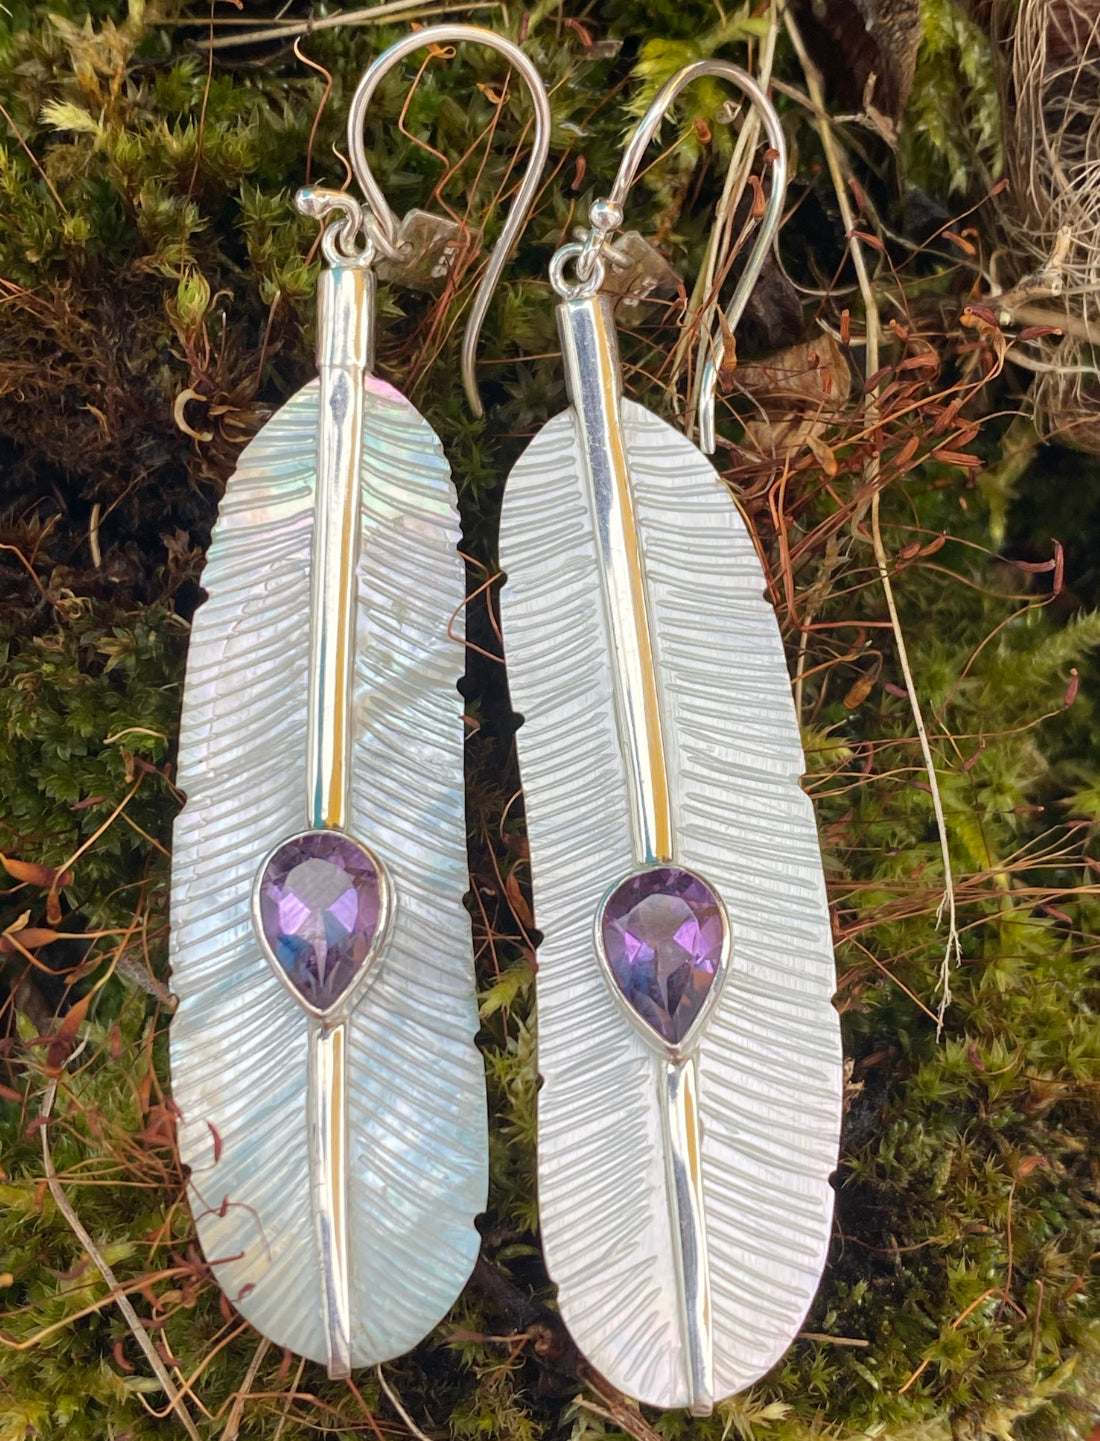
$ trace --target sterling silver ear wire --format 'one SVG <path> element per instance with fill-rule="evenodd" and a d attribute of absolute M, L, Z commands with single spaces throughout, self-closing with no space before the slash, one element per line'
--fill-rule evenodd
<path fill-rule="evenodd" d="M 537 975 L 539 1204 L 543 1245 L 563 1317 L 581 1351 L 615 1386 L 644 1402 L 702 1413 L 767 1372 L 791 1342 L 816 1291 L 829 1240 L 840 1113 L 840 1051 L 829 918 L 812 805 L 798 784 L 804 763 L 780 635 L 751 538 L 725 487 L 698 449 L 659 418 L 624 396 L 612 310 L 598 288 L 630 183 L 667 106 L 697 76 L 728 78 L 760 107 L 775 157 L 766 215 L 728 314 L 739 318 L 775 232 L 783 201 L 786 151 L 777 115 L 749 75 L 720 60 L 688 65 L 663 87 L 626 149 L 611 196 L 593 203 L 587 240 L 560 248 L 550 264 L 570 407 L 538 433 L 508 479 L 501 522 L 502 618 L 511 697 L 524 722 L 516 736 L 527 815 L 536 921 L 543 934 Z M 713 358 L 699 403 L 704 445 L 713 445 L 713 399 L 718 360 Z"/>
<path fill-rule="evenodd" d="M 517 46 L 490 32 L 455 23 L 415 32 L 393 46 L 366 71 L 356 90 L 349 113 L 348 142 L 352 167 L 365 197 L 368 233 L 385 252 L 395 257 L 399 224 L 371 172 L 363 138 L 363 123 L 370 100 L 385 72 L 396 62 L 430 43 L 442 44 L 471 39 L 476 34 L 480 41 L 504 54 L 527 85 L 535 108 L 535 130 L 531 160 L 474 300 L 462 345 L 462 377 L 467 399 L 476 417 L 484 414 L 475 379 L 476 348 L 482 325 L 501 273 L 522 230 L 536 194 L 549 146 L 552 121 L 548 98 L 537 68 Z"/>
<path fill-rule="evenodd" d="M 303 212 L 327 220 L 318 297 L 318 378 L 291 398 L 244 451 L 224 497 L 202 580 L 209 597 L 195 615 L 183 707 L 178 779 L 189 800 L 176 823 L 172 895 L 172 983 L 180 1002 L 171 1027 L 172 1082 L 193 1213 L 205 1257 L 230 1300 L 266 1336 L 341 1375 L 408 1350 L 443 1317 L 465 1282 L 479 1251 L 474 1219 L 486 1204 L 487 1156 L 484 1070 L 474 1043 L 477 1017 L 466 894 L 462 705 L 456 690 L 464 655 L 447 626 L 462 610 L 465 587 L 453 486 L 439 440 L 403 395 L 372 374 L 376 256 L 400 256 L 400 226 L 372 178 L 360 134 L 366 106 L 383 73 L 413 50 L 444 41 L 492 47 L 520 70 L 532 92 L 536 132 L 527 174 L 478 293 L 463 349 L 467 396 L 480 414 L 472 368 L 478 330 L 498 276 L 535 193 L 550 140 L 550 108 L 537 73 L 514 44 L 480 28 L 449 24 L 417 31 L 378 57 L 359 84 L 349 121 L 353 167 L 367 201 L 314 187 L 298 197 Z"/>
<path fill-rule="evenodd" d="M 683 68 L 660 89 L 633 133 L 622 158 L 610 195 L 591 206 L 589 235 L 584 243 L 562 246 L 552 261 L 551 277 L 559 294 L 573 298 L 592 296 L 600 290 L 604 277 L 604 254 L 623 219 L 625 201 L 649 145 L 679 94 L 696 79 L 707 75 L 725 79 L 741 88 L 758 110 L 775 157 L 771 164 L 773 181 L 751 251 L 725 314 L 726 331 L 733 334 L 758 278 L 781 221 L 786 187 L 787 149 L 784 133 L 773 106 L 754 79 L 738 67 L 720 60 L 701 60 Z M 698 406 L 700 448 L 708 455 L 715 450 L 714 412 L 717 377 L 722 365 L 724 346 L 721 329 L 711 340 L 711 350 L 701 382 Z M 577 283 L 566 290 L 562 286 L 564 264 L 576 261 Z"/>

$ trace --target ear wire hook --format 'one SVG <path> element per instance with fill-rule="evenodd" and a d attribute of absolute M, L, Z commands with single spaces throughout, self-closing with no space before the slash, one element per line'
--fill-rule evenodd
<path fill-rule="evenodd" d="M 614 230 L 622 223 L 624 202 L 647 149 L 673 102 L 691 82 L 706 75 L 728 80 L 746 94 L 759 111 L 772 149 L 776 152 L 772 173 L 772 185 L 752 250 L 725 314 L 726 327 L 732 333 L 741 317 L 779 227 L 786 190 L 787 147 L 777 113 L 761 87 L 742 68 L 723 60 L 702 60 L 685 66 L 662 87 L 636 128 L 624 152 L 609 198 L 594 202 L 590 216 L 592 227 L 585 245 L 576 247 L 578 279 L 587 290 L 594 276 L 598 290 L 603 268 L 601 253 L 608 246 Z M 711 354 L 705 366 L 700 388 L 698 415 L 701 449 L 709 455 L 715 448 L 715 389 L 724 354 L 724 342 L 720 335 L 711 341 Z"/>
<path fill-rule="evenodd" d="M 429 26 L 406 36 L 377 57 L 360 80 L 349 111 L 348 142 L 351 165 L 366 200 L 366 229 L 381 251 L 395 258 L 399 223 L 371 171 L 364 141 L 364 123 L 368 105 L 386 71 L 409 54 L 433 44 L 466 42 L 484 45 L 502 54 L 525 81 L 534 106 L 535 134 L 527 169 L 475 297 L 462 345 L 461 370 L 465 393 L 475 417 L 484 413 L 475 378 L 476 349 L 484 318 L 503 269 L 526 221 L 549 151 L 552 121 L 548 96 L 536 67 L 514 43 L 484 28 L 457 24 Z"/>

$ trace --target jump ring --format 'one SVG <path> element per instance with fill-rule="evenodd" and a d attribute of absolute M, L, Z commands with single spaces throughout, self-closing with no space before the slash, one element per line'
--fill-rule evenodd
<path fill-rule="evenodd" d="M 362 244 L 358 243 L 360 232 L 359 218 L 351 213 L 328 225 L 322 233 L 321 248 L 326 261 L 333 266 L 353 264 L 370 266 L 376 257 L 374 240 L 364 227 Z"/>
<path fill-rule="evenodd" d="M 559 248 L 552 257 L 549 268 L 549 278 L 556 295 L 566 300 L 590 298 L 598 293 L 602 286 L 605 276 L 605 264 L 598 253 L 591 251 L 591 271 L 586 277 L 580 273 L 580 262 L 585 253 L 585 244 L 571 243 Z M 577 260 L 578 279 L 574 283 L 565 279 L 564 267 L 571 260 Z"/>

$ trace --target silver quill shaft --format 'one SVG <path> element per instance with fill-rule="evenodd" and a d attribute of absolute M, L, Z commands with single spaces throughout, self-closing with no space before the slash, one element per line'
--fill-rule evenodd
<path fill-rule="evenodd" d="M 575 412 L 600 559 L 600 577 L 613 652 L 613 682 L 618 725 L 627 763 L 634 863 L 641 868 L 673 860 L 672 813 L 643 567 L 620 411 L 622 381 L 616 334 L 609 301 L 603 296 L 567 300 L 557 308 L 567 390 Z M 697 1415 L 709 1415 L 713 1405 L 713 1344 L 700 1163 L 700 1141 L 694 1063 L 690 1057 L 667 1060 L 655 1052 L 651 1060 L 665 1140 L 667 1201 L 675 1254 L 681 1348 L 690 1410 Z"/>
<path fill-rule="evenodd" d="M 617 339 L 609 301 L 601 296 L 566 301 L 557 308 L 567 391 L 573 404 L 582 447 L 601 559 L 601 580 L 615 658 L 616 709 L 628 759 L 632 823 L 637 863 L 643 865 L 668 860 L 671 855 L 671 810 L 653 662 L 646 595 L 640 563 L 632 497 L 619 408 L 622 385 Z"/>
<path fill-rule="evenodd" d="M 364 265 L 353 263 L 325 267 L 318 286 L 318 328 L 319 414 L 311 569 L 310 683 L 307 725 L 307 825 L 312 828 L 345 829 L 348 812 L 360 522 L 360 471 L 363 437 L 364 377 L 372 364 L 375 286 L 374 273 Z M 347 1195 L 347 1037 L 344 1017 L 325 1022 L 309 1017 L 308 1090 L 311 1184 L 324 1299 L 323 1311 L 330 1377 L 345 1377 L 351 1374 L 351 1295 Z"/>
<path fill-rule="evenodd" d="M 310 682 L 307 739 L 307 826 L 341 828 L 347 824 L 350 716 L 353 685 L 356 606 L 356 570 L 359 552 L 360 467 L 363 429 L 364 379 L 372 364 L 376 280 L 372 270 L 362 264 L 343 264 L 324 268 L 318 284 L 318 333 L 317 356 L 320 394 L 311 572 Z"/>

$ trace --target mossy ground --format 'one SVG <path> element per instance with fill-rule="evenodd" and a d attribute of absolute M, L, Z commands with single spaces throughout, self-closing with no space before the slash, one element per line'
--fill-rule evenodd
<path fill-rule="evenodd" d="M 12 2 L 0 15 L 0 341 L 1 579 L 0 847 L 12 873 L 0 916 L 4 969 L 0 1441 L 184 1434 L 123 1319 L 45 1183 L 40 1111 L 48 1080 L 60 1077 L 47 1136 L 65 1193 L 137 1308 L 206 1437 L 402 1434 L 406 1427 L 373 1373 L 347 1387 L 261 1344 L 220 1297 L 195 1247 L 176 1156 L 166 1080 L 166 902 L 176 728 L 188 629 L 220 490 L 242 444 L 310 373 L 316 238 L 289 198 L 302 179 L 343 180 L 333 152 L 359 72 L 401 30 L 374 26 L 322 30 L 290 45 L 201 53 L 209 17 L 153 5 Z M 1100 1416 L 1100 1032 L 1096 962 L 1100 728 L 1095 714 L 1100 474 L 1087 457 L 1031 446 L 1012 414 L 1024 379 L 981 300 L 981 210 L 960 242 L 907 231 L 896 164 L 873 137 L 848 129 L 850 163 L 890 226 L 874 244 L 890 333 L 871 419 L 857 379 L 847 404 L 777 466 L 736 446 L 753 409 L 731 384 L 720 460 L 765 556 L 798 690 L 834 912 L 841 1016 L 851 1070 L 833 1255 L 806 1331 L 768 1379 L 703 1422 L 672 1413 L 649 1420 L 665 1437 L 1086 1437 Z M 458 383 L 456 320 L 472 289 L 473 261 L 441 298 L 383 286 L 380 368 L 423 407 L 446 443 L 459 487 L 474 600 L 467 682 L 473 906 L 492 1117 L 492 1194 L 479 1273 L 440 1331 L 386 1373 L 410 1414 L 433 1437 L 653 1436 L 646 1421 L 594 1387 L 555 1326 L 535 1229 L 533 976 L 523 826 L 492 596 L 496 520 L 504 476 L 527 436 L 564 403 L 545 263 L 610 180 L 636 100 L 687 59 L 715 51 L 743 61 L 767 25 L 767 9 L 721 12 L 703 0 L 567 3 L 525 17 L 526 46 L 554 90 L 552 173 L 486 327 L 480 369 L 488 421 L 470 419 Z M 390 76 L 370 120 L 371 163 L 397 212 L 430 202 L 448 157 L 471 155 L 442 198 L 491 239 L 528 114 L 494 58 L 468 51 Z M 742 354 L 839 333 L 841 364 L 861 372 L 860 317 L 838 214 L 809 112 L 785 99 L 798 176 L 782 253 L 794 278 L 835 298 L 800 297 L 773 274 L 775 304 L 749 314 Z M 628 224 L 658 236 L 682 274 L 695 275 L 731 141 L 717 89 L 699 85 L 679 112 L 685 140 L 637 185 Z M 944 873 L 930 793 L 872 547 L 871 491 L 881 485 L 881 529 L 946 814 L 962 944 L 938 1035 Z M 939 3 L 919 74 L 910 164 L 935 200 L 965 188 L 966 147 L 941 142 L 925 121 L 971 33 Z M 630 390 L 667 415 L 675 310 L 650 307 L 624 341 Z M 991 167 L 988 86 L 971 103 L 976 150 Z M 480 9 L 461 17 L 515 31 L 519 13 Z M 776 73 L 802 86 L 794 53 L 781 41 Z"/>

